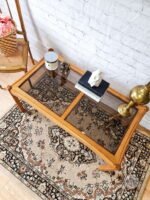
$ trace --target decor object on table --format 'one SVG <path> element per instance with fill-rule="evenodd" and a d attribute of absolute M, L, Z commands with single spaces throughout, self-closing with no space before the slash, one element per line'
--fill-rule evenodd
<path fill-rule="evenodd" d="M 100 69 L 95 70 L 97 71 L 92 72 L 92 74 L 89 79 L 88 82 L 92 88 L 93 86 L 98 87 L 99 86 L 101 81 L 102 81 L 102 73 Z"/>
<path fill-rule="evenodd" d="M 68 75 L 70 70 L 70 66 L 69 68 L 70 65 L 66 62 L 60 62 L 60 69 L 61 73 L 65 74 L 63 75 Z"/>
<path fill-rule="evenodd" d="M 127 104 L 122 104 L 118 107 L 118 111 L 120 115 L 124 117 L 128 117 L 132 115 L 132 107 L 135 105 L 144 105 L 150 102 L 150 81 L 148 84 L 144 85 L 139 85 L 133 88 L 130 93 L 130 99 L 131 99 L 129 103 Z"/>
<path fill-rule="evenodd" d="M 48 51 L 50 52 L 45 53 L 44 57 L 45 61 L 45 66 L 48 70 L 52 71 L 57 69 L 58 67 L 58 57 L 57 53 L 52 50 Z"/>
<path fill-rule="evenodd" d="M 16 29 L 15 22 L 8 16 L 3 16 L 1 13 L 0 18 L 0 53 L 6 56 L 8 56 L 12 55 L 16 52 L 17 48 L 17 44 L 16 33 L 17 30 Z"/>
<path fill-rule="evenodd" d="M 103 80 L 99 77 L 100 78 L 99 81 L 96 73 L 94 76 L 93 75 L 94 71 L 92 74 L 90 71 L 86 71 L 84 75 L 83 75 L 75 86 L 78 89 L 93 99 L 97 102 L 99 102 L 101 98 L 104 94 L 109 86 L 109 83 L 104 80 Z M 90 78 L 91 80 L 91 76 L 96 77 L 95 78 L 95 81 L 94 80 L 93 82 L 94 78 L 93 79 L 91 83 L 93 85 L 92 88 L 90 84 L 89 83 Z M 98 77 L 100 74 L 102 73 L 98 73 Z M 100 82 L 100 83 L 98 86 L 98 82 Z M 95 84 L 94 86 L 94 81 L 95 83 Z"/>

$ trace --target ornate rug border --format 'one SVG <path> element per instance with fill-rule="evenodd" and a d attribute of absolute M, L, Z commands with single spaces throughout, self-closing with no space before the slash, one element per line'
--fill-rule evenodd
<path fill-rule="evenodd" d="M 149 180 L 150 176 L 150 166 L 149 166 L 146 174 L 143 182 L 141 186 L 141 190 L 140 188 L 138 195 L 137 200 L 142 200 L 142 199 L 144 196 L 144 192 Z M 143 133 L 142 132 L 142 134 L 143 134 Z"/>
<path fill-rule="evenodd" d="M 46 197 L 42 196 L 42 194 L 36 189 L 30 185 L 27 185 L 30 183 L 26 182 L 25 181 L 25 180 L 20 178 L 20 176 L 15 172 L 7 165 L 3 162 L 1 160 L 0 165 L 6 170 L 7 170 L 16 178 L 29 189 L 33 192 L 38 196 L 44 200 L 47 200 Z"/>
<path fill-rule="evenodd" d="M 35 194 L 36 192 L 36 196 L 37 194 L 41 199 L 46 200 L 48 200 L 46 196 L 45 196 L 37 189 L 28 182 L 23 179 L 19 174 L 11 169 L 4 161 L 0 160 L 0 165 L 6 169 L 7 170 L 13 175 L 27 187 L 31 189 Z M 49 183 L 50 179 L 49 181 L 48 178 L 44 175 L 43 175 L 40 173 L 32 169 L 32 170 L 44 179 L 48 181 Z M 65 197 L 61 190 L 60 189 L 59 193 L 60 191 L 60 194 L 66 198 L 66 200 L 68 200 L 72 197 L 66 196 Z M 55 187 L 57 186 L 53 185 L 54 188 L 57 188 Z M 19 159 L 18 157 L 15 158 Z M 12 154 L 15 156 L 13 153 Z M 4 148 L 6 148 L 5 146 Z M 30 166 L 29 167 L 30 169 Z"/>

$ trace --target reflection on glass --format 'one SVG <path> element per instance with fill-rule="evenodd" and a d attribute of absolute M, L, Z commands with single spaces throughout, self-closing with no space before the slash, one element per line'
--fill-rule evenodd
<path fill-rule="evenodd" d="M 116 100 L 116 106 L 115 104 L 113 108 L 113 104 L 110 103 L 111 107 L 105 103 L 104 98 L 106 101 L 106 96 L 112 96 L 113 100 L 115 97 L 109 94 L 105 94 L 103 99 L 100 103 L 96 103 L 89 98 L 87 97 L 82 98 L 80 102 L 78 104 L 72 111 L 69 115 L 66 120 L 71 124 L 95 141 L 102 146 L 112 153 L 114 154 L 123 138 L 124 135 L 128 127 L 132 120 L 131 118 L 125 119 L 126 118 L 114 117 L 117 113 L 116 109 L 115 111 L 115 106 L 117 107 L 117 97 Z M 111 101 L 110 97 L 107 102 Z M 119 101 L 118 101 L 119 104 L 121 102 Z"/>
<path fill-rule="evenodd" d="M 35 73 L 30 77 L 30 79 L 31 85 L 28 80 L 21 85 L 21 89 L 23 90 L 40 102 L 48 108 L 55 112 L 56 114 L 61 115 L 63 114 L 66 109 L 77 95 L 78 95 L 79 92 L 74 88 L 74 84 L 71 80 L 74 72 L 70 71 L 70 73 L 66 75 L 62 74 L 59 69 L 51 72 L 46 70 L 44 66 L 43 66 Z M 79 80 L 80 76 L 78 76 Z"/>

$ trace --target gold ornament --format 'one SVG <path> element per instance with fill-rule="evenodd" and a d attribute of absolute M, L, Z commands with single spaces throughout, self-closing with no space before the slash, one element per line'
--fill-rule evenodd
<path fill-rule="evenodd" d="M 130 93 L 130 97 L 131 99 L 129 103 L 127 104 L 123 104 L 119 105 L 118 109 L 118 113 L 122 116 L 124 117 L 128 117 L 131 116 L 132 112 L 132 107 L 135 105 L 144 105 L 150 102 L 150 81 L 148 84 L 144 85 L 139 85 L 133 88 Z"/>

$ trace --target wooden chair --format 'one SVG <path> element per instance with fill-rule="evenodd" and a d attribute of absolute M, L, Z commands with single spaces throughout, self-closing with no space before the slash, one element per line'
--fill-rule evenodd
<path fill-rule="evenodd" d="M 15 3 L 19 19 L 21 27 L 21 31 L 19 30 L 17 30 L 17 49 L 16 53 L 12 56 L 7 57 L 2 55 L 0 55 L 0 73 L 13 73 L 23 71 L 26 73 L 27 71 L 28 57 L 28 53 L 29 53 L 32 63 L 35 64 L 34 61 L 29 45 L 29 44 L 26 32 L 22 15 L 21 8 L 19 2 L 19 0 L 15 0 Z M 6 2 L 10 17 L 13 19 L 13 18 L 8 0 L 5 0 L 5 3 Z M 6 89 L 5 88 L 0 85 L 1 90 L 2 89 Z M 19 35 L 23 38 L 18 38 L 18 36 Z"/>

